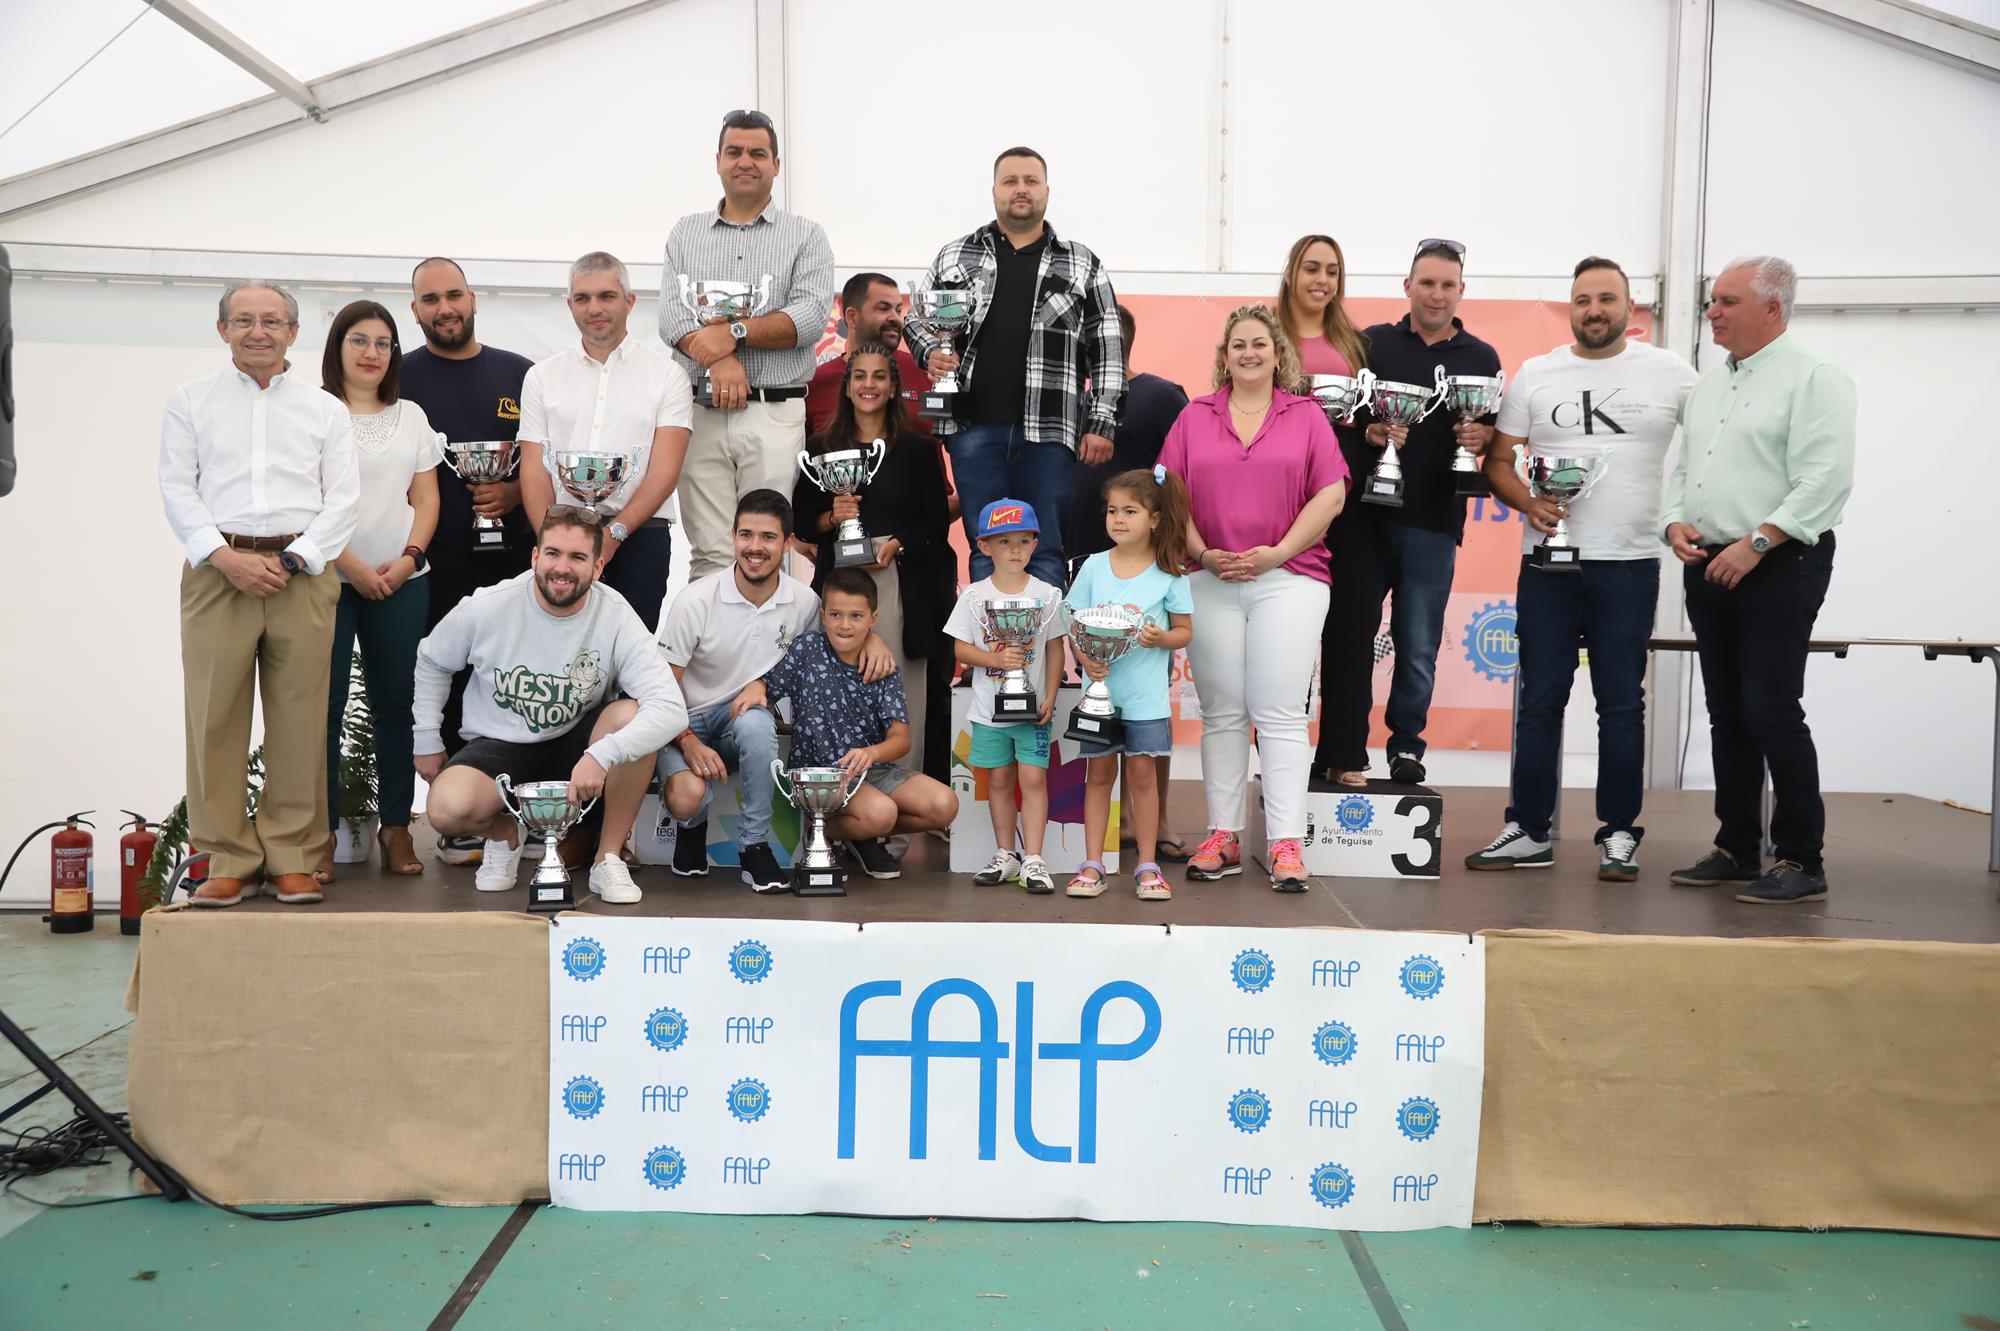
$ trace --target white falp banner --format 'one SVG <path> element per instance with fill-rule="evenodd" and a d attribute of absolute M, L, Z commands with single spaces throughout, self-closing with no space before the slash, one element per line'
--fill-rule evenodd
<path fill-rule="evenodd" d="M 967 923 L 855 924 L 565 915 L 551 930 L 549 1179 L 555 1204 L 582 1209 L 1213 1221 L 1390 1231 L 1471 1222 L 1483 1088 L 1484 940 L 1456 935 L 1327 930 Z"/>

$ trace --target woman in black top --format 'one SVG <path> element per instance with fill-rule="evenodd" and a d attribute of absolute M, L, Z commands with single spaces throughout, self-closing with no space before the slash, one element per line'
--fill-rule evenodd
<path fill-rule="evenodd" d="M 835 530 L 841 521 L 859 516 L 875 549 L 876 561 L 864 567 L 876 580 L 879 599 L 877 631 L 896 656 L 908 706 L 912 749 L 899 764 L 918 773 L 924 769 L 927 664 L 955 600 L 955 559 L 946 537 L 957 505 L 947 486 L 939 445 L 911 429 L 905 418 L 900 377 L 892 350 L 873 342 L 851 350 L 837 412 L 825 433 L 807 441 L 808 455 L 855 449 L 870 451 L 875 440 L 882 440 L 886 450 L 879 470 L 858 496 L 829 497 L 802 472 L 793 499 L 797 534 L 815 547 L 813 589 L 820 593 L 833 566 Z"/>

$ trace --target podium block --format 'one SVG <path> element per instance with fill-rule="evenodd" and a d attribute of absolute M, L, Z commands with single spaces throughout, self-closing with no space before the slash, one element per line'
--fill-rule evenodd
<path fill-rule="evenodd" d="M 1306 832 L 1301 839 L 1306 869 L 1315 876 L 1435 879 L 1440 877 L 1443 797 L 1429 788 L 1371 779 L 1363 788 L 1340 786 L 1315 780 L 1308 788 Z"/>

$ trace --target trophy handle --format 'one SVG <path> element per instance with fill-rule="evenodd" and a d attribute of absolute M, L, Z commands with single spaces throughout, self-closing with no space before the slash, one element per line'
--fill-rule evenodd
<path fill-rule="evenodd" d="M 1446 399 L 1450 390 L 1442 364 L 1434 365 L 1434 389 L 1422 412 L 1417 418 L 1418 422 L 1426 420 Z"/>
<path fill-rule="evenodd" d="M 1371 406 L 1376 377 L 1370 369 L 1363 367 L 1356 376 L 1358 392 L 1355 402 L 1349 409 L 1342 423 L 1351 425 L 1357 412 L 1364 406 Z"/>
<path fill-rule="evenodd" d="M 691 289 L 693 285 L 688 274 L 677 274 L 681 302 L 690 312 L 700 318 L 700 313 L 691 297 Z"/>
<path fill-rule="evenodd" d="M 762 311 L 768 302 L 773 279 L 771 274 L 766 273 L 762 277 L 760 285 L 755 289 L 756 295 L 756 302 L 749 312 L 754 315 Z"/>
<path fill-rule="evenodd" d="M 602 794 L 594 796 L 577 810 L 576 820 L 581 821 L 598 803 Z"/>
<path fill-rule="evenodd" d="M 884 440 L 877 438 L 871 446 L 871 460 L 866 479 L 871 482 L 879 470 L 886 456 L 886 445 Z"/>
<path fill-rule="evenodd" d="M 771 770 L 774 786 L 785 795 L 787 801 L 796 807 L 797 802 L 791 788 L 787 783 L 785 771 L 782 760 L 775 758 L 771 760 Z"/>
<path fill-rule="evenodd" d="M 515 818 L 517 822 L 521 821 L 521 810 L 512 797 L 512 782 L 507 773 L 500 773 L 494 780 L 504 808 Z"/>
<path fill-rule="evenodd" d="M 801 472 L 824 490 L 824 482 L 820 477 L 814 461 L 805 450 L 801 449 L 797 454 L 797 458 Z"/>
<path fill-rule="evenodd" d="M 1528 486 L 1532 496 L 1533 488 L 1528 469 L 1528 458 L 1530 445 L 1515 445 L 1514 454 L 1513 469 L 1516 476 L 1523 484 Z"/>
<path fill-rule="evenodd" d="M 854 775 L 849 783 L 845 786 L 842 801 L 842 811 L 851 799 L 853 794 L 865 783 L 868 769 L 864 769 L 859 773 Z"/>

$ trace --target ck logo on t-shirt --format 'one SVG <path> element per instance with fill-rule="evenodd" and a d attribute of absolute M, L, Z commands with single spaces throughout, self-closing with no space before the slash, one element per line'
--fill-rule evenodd
<path fill-rule="evenodd" d="M 1559 429 L 1569 429 L 1580 423 L 1585 435 L 1594 435 L 1599 424 L 1611 433 L 1624 434 L 1628 432 L 1602 410 L 1623 389 L 1615 389 L 1594 400 L 1593 390 L 1581 391 L 1579 402 L 1558 402 L 1550 410 L 1550 424 Z M 1561 419 L 1565 407 L 1577 413 L 1571 422 L 1566 422 Z"/>
<path fill-rule="evenodd" d="M 520 420 L 520 407 L 516 398 L 509 396 L 503 396 L 498 399 L 496 410 L 496 418 L 501 420 L 516 421 Z"/>
<path fill-rule="evenodd" d="M 573 724 L 596 699 L 604 676 L 598 653 L 587 648 L 580 651 L 564 675 L 535 672 L 522 665 L 508 670 L 494 669 L 494 704 L 519 715 L 532 732 L 561 731 Z"/>

